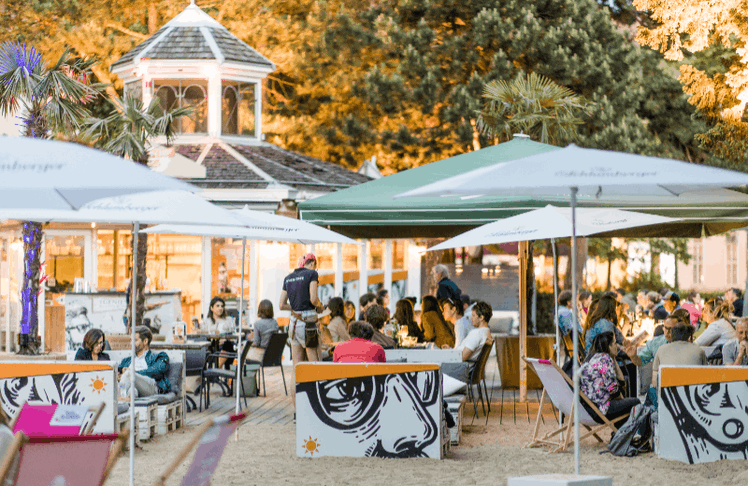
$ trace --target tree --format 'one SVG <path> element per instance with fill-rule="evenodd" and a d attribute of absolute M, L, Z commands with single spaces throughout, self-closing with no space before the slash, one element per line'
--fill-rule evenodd
<path fill-rule="evenodd" d="M 591 105 L 571 90 L 558 85 L 549 79 L 535 73 L 526 76 L 522 73 L 509 82 L 495 80 L 485 84 L 483 96 L 487 101 L 477 121 L 478 128 L 485 136 L 494 136 L 501 140 L 511 140 L 514 133 L 523 133 L 542 143 L 559 145 L 577 138 L 577 128 L 591 112 Z"/>
<path fill-rule="evenodd" d="M 0 115 L 5 116 L 19 116 L 23 125 L 23 136 L 37 138 L 49 138 L 54 131 L 71 131 L 76 129 L 87 113 L 84 105 L 92 100 L 97 92 L 86 84 L 92 61 L 84 59 L 72 59 L 66 49 L 51 68 L 44 60 L 41 53 L 34 48 L 15 42 L 5 42 L 0 47 Z M 25 222 L 22 236 L 25 254 L 24 280 L 21 295 L 22 314 L 19 340 L 20 354 L 35 354 L 38 350 L 36 340 L 38 321 L 38 303 L 43 235 L 41 223 Z"/>
<path fill-rule="evenodd" d="M 590 238 L 588 243 L 589 247 L 589 254 L 594 257 L 597 257 L 607 262 L 607 269 L 606 290 L 610 290 L 612 285 L 611 284 L 612 264 L 618 260 L 626 260 L 628 256 L 626 249 L 614 246 L 611 239 L 597 238 Z"/>
<path fill-rule="evenodd" d="M 691 95 L 689 101 L 696 106 L 713 126 L 699 137 L 700 142 L 718 155 L 735 163 L 745 163 L 748 149 L 748 125 L 746 117 L 746 103 L 748 99 L 743 96 L 748 88 L 748 51 L 744 50 L 748 38 L 748 25 L 745 21 L 746 7 L 744 0 L 722 0 L 718 2 L 703 0 L 666 1 L 658 0 L 634 0 L 635 7 L 648 11 L 657 25 L 649 27 L 640 27 L 637 39 L 644 44 L 664 52 L 666 59 L 680 61 L 685 59 L 684 52 L 696 53 L 718 48 L 728 51 L 729 55 L 723 57 L 724 70 L 710 72 L 698 66 L 697 58 L 689 58 L 680 68 L 680 78 L 686 92 Z"/>
<path fill-rule="evenodd" d="M 191 107 L 178 108 L 168 111 L 162 110 L 158 98 L 154 98 L 148 107 L 144 107 L 142 100 L 127 95 L 120 99 L 116 97 L 109 100 L 111 108 L 110 114 L 103 118 L 90 117 L 86 120 L 83 135 L 100 148 L 116 155 L 124 157 L 147 166 L 151 139 L 158 136 L 165 136 L 169 144 L 176 135 L 173 126 L 174 121 L 183 116 L 189 116 L 193 111 Z M 146 233 L 140 233 L 138 239 L 138 244 L 135 252 L 138 278 L 135 287 L 137 291 L 136 314 L 131 321 L 137 326 L 141 325 L 145 310 L 146 265 L 148 238 Z M 134 248 L 134 232 L 132 247 Z M 134 288 L 131 282 L 130 289 Z"/>

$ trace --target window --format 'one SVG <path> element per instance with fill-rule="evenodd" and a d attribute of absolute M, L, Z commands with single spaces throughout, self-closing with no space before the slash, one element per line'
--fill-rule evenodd
<path fill-rule="evenodd" d="M 726 271 L 727 275 L 727 285 L 736 285 L 738 282 L 738 259 L 737 236 L 734 234 L 730 234 L 726 236 L 726 263 L 727 267 Z"/>
<path fill-rule="evenodd" d="M 46 235 L 45 266 L 42 271 L 44 275 L 49 276 L 48 287 L 52 292 L 69 292 L 74 290 L 75 279 L 84 279 L 85 236 L 79 235 Z"/>
<path fill-rule="evenodd" d="M 232 81 L 222 80 L 222 133 L 226 134 L 255 136 L 255 92 L 256 88 L 255 84 L 234 82 Z"/>
<path fill-rule="evenodd" d="M 168 111 L 183 107 L 190 107 L 194 110 L 192 115 L 178 118 L 175 122 L 175 132 L 180 133 L 207 133 L 207 81 L 203 80 L 154 80 L 155 97 L 159 99 L 162 110 Z"/>
<path fill-rule="evenodd" d="M 693 284 L 696 285 L 700 284 L 704 282 L 703 263 L 703 240 L 693 240 L 693 251 L 692 253 L 693 257 L 692 261 L 693 275 Z"/>

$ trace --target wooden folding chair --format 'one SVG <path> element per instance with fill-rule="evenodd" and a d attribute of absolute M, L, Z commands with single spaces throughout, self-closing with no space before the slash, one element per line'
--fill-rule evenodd
<path fill-rule="evenodd" d="M 544 445 L 553 447 L 552 452 L 565 451 L 573 442 L 573 384 L 570 378 L 552 361 L 546 359 L 522 358 L 531 366 L 543 384 L 543 389 L 532 440 L 526 447 L 532 447 Z M 580 406 L 580 423 L 587 431 L 579 437 L 580 441 L 591 436 L 595 437 L 599 442 L 604 442 L 597 433 L 609 428 L 615 433 L 618 429 L 580 389 L 580 400 L 584 400 L 597 415 L 602 422 L 595 421 L 585 407 Z M 539 429 L 542 419 L 542 411 L 547 396 L 556 408 L 566 416 L 565 423 L 560 427 L 540 437 Z M 617 422 L 627 417 L 627 414 L 615 419 Z"/>
<path fill-rule="evenodd" d="M 50 437 L 30 437 L 22 432 L 18 432 L 2 461 L 0 468 L 0 484 L 8 483 L 18 486 L 61 485 L 92 486 L 102 486 L 110 473 L 129 434 L 73 435 Z"/>
<path fill-rule="evenodd" d="M 11 423 L 10 428 L 14 433 L 23 432 L 28 436 L 57 436 L 90 434 L 106 405 L 103 401 L 99 406 L 87 407 L 86 416 L 82 420 L 82 425 L 52 425 L 52 420 L 58 408 L 58 404 L 24 402 Z"/>
<path fill-rule="evenodd" d="M 206 421 L 199 429 L 191 441 L 184 447 L 162 475 L 155 481 L 155 486 L 164 486 L 166 481 L 186 458 L 195 446 L 199 443 L 191 464 L 180 485 L 185 486 L 205 486 L 209 485 L 213 474 L 217 468 L 219 461 L 230 435 L 247 416 L 247 410 L 235 415 L 225 415 Z"/>

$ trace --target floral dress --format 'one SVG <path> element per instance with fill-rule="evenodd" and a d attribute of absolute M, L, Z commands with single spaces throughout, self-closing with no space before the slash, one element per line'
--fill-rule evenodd
<path fill-rule="evenodd" d="M 587 362 L 581 366 L 580 389 L 591 401 L 595 403 L 602 413 L 606 414 L 610 405 L 611 396 L 615 395 L 618 389 L 618 382 L 616 377 L 615 364 L 611 356 L 606 353 L 597 353 Z"/>

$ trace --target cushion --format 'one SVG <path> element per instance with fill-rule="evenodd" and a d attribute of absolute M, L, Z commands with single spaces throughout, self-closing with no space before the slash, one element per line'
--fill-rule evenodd
<path fill-rule="evenodd" d="M 181 389 L 182 383 L 181 384 L 182 376 L 182 369 L 183 363 L 179 362 L 170 362 L 170 369 L 167 376 L 169 381 L 171 385 L 171 390 L 169 390 L 178 396 Z"/>
<path fill-rule="evenodd" d="M 459 380 L 453 378 L 448 375 L 443 375 L 443 381 L 442 385 L 443 391 L 443 397 L 447 397 L 454 394 L 458 391 L 466 387 L 466 383 Z"/>
<path fill-rule="evenodd" d="M 469 381 L 469 362 L 460 362 L 458 363 L 442 363 L 440 367 L 443 375 L 448 376 L 457 380 L 462 381 L 466 383 Z"/>
<path fill-rule="evenodd" d="M 118 401 L 117 404 L 117 414 L 119 415 L 125 413 L 129 410 L 129 403 L 125 402 L 122 402 Z"/>
<path fill-rule="evenodd" d="M 157 401 L 158 405 L 166 405 L 178 400 L 178 395 L 173 391 L 166 394 L 158 394 L 151 397 Z"/>
<path fill-rule="evenodd" d="M 467 398 L 464 394 L 456 394 L 446 397 L 444 397 L 444 401 L 448 403 L 451 407 L 452 404 L 456 404 L 458 405 L 464 402 L 466 402 Z"/>

